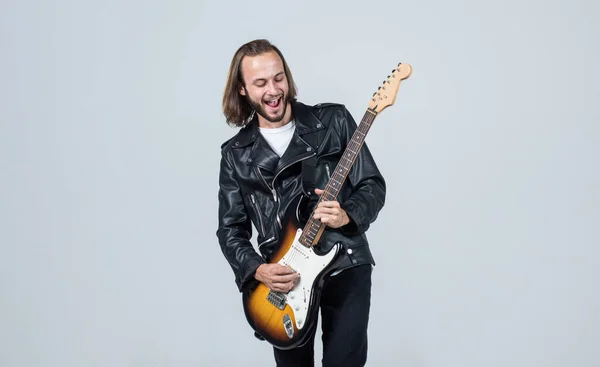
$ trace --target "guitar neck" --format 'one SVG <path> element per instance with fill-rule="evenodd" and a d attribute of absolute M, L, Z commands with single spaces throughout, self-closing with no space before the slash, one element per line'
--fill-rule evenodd
<path fill-rule="evenodd" d="M 366 112 L 346 148 L 333 174 L 329 180 L 317 204 L 317 206 L 323 201 L 332 201 L 336 199 L 355 161 L 374 120 L 378 114 L 386 108 L 394 104 L 399 87 L 402 81 L 408 78 L 412 72 L 412 67 L 408 64 L 399 63 L 397 67 L 392 72 L 373 95 L 369 103 L 369 107 Z M 298 241 L 306 247 L 311 247 L 317 243 L 326 225 L 319 221 L 314 219 L 311 215 Z"/>
<path fill-rule="evenodd" d="M 370 109 L 367 109 L 360 123 L 354 133 L 326 186 L 319 200 L 316 205 L 318 206 L 322 201 L 332 201 L 336 199 L 355 161 L 375 118 L 378 114 Z M 308 247 L 312 246 L 318 242 L 323 231 L 327 225 L 316 219 L 311 216 L 307 223 L 299 240 L 301 244 Z"/>

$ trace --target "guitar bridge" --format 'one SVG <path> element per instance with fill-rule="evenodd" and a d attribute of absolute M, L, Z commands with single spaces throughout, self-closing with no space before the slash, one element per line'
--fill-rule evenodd
<path fill-rule="evenodd" d="M 269 302 L 279 309 L 283 310 L 285 307 L 286 303 L 286 299 L 284 294 L 279 292 L 270 291 L 267 297 L 266 298 Z"/>

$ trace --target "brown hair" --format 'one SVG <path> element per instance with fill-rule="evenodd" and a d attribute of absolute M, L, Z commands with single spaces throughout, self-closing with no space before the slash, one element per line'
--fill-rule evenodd
<path fill-rule="evenodd" d="M 285 59 L 279 49 L 267 40 L 263 39 L 258 39 L 249 42 L 241 46 L 235 53 L 231 62 L 224 92 L 222 103 L 223 112 L 226 118 L 226 122 L 230 125 L 242 127 L 248 123 L 253 111 L 252 107 L 243 95 L 239 93 L 240 87 L 244 86 L 244 82 L 241 70 L 242 59 L 246 56 L 254 56 L 273 51 L 277 53 L 281 59 L 284 67 L 284 71 L 289 85 L 289 90 L 288 101 L 296 100 L 297 90 L 290 70 Z"/>

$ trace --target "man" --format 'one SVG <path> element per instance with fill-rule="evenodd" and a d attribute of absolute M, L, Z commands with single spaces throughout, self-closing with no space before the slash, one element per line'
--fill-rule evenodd
<path fill-rule="evenodd" d="M 318 245 L 326 252 L 338 241 L 347 246 L 340 268 L 325 282 L 320 305 L 323 337 L 323 366 L 364 366 L 367 358 L 367 330 L 370 308 L 372 267 L 374 262 L 365 233 L 385 203 L 385 183 L 365 143 L 361 150 L 336 201 L 325 201 L 314 207 L 356 128 L 356 123 L 344 105 L 331 103 L 309 106 L 296 100 L 297 90 L 290 70 L 280 50 L 266 40 L 255 40 L 239 47 L 231 63 L 223 99 L 223 110 L 228 124 L 242 128 L 235 136 L 223 144 L 220 166 L 219 223 L 217 234 L 221 248 L 235 275 L 235 282 L 241 292 L 261 282 L 274 291 L 289 292 L 300 276 L 288 267 L 267 262 L 276 249 L 282 227 L 282 219 L 292 200 L 299 195 L 310 196 L 309 215 L 314 208 L 314 217 L 327 225 Z M 304 346 L 289 350 L 273 349 L 277 366 L 314 366 L 314 336 Z M 258 254 L 251 245 L 252 223 L 257 230 Z"/>

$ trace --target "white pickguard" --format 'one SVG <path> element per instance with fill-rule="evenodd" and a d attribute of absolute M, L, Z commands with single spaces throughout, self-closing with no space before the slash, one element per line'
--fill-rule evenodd
<path fill-rule="evenodd" d="M 298 242 L 302 230 L 298 229 L 292 245 L 289 250 L 278 263 L 290 267 L 300 274 L 299 281 L 293 289 L 286 294 L 286 303 L 290 305 L 294 313 L 296 322 L 296 327 L 301 330 L 304 325 L 306 320 L 311 297 L 311 292 L 316 279 L 319 274 L 333 259 L 338 250 L 339 245 L 337 243 L 326 255 L 320 256 L 314 252 L 312 247 L 306 247 Z"/>

